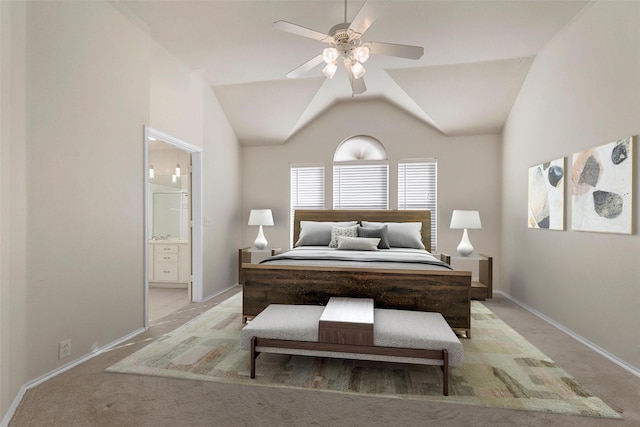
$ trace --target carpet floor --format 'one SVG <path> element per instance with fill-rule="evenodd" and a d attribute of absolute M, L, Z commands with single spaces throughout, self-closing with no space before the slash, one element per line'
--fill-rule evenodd
<path fill-rule="evenodd" d="M 148 375 L 174 378 L 276 387 L 308 389 L 339 393 L 372 395 L 395 398 L 427 400 L 492 407 L 607 418 L 620 418 L 619 414 L 583 386 L 556 363 L 517 333 L 479 301 L 472 301 L 472 339 L 461 339 L 465 352 L 465 366 L 450 369 L 450 396 L 442 396 L 442 371 L 434 366 L 348 360 L 344 359 L 307 357 L 264 353 L 257 360 L 257 379 L 249 379 L 249 352 L 238 347 L 241 327 L 241 293 L 236 295 L 108 368 L 109 372 Z"/>
<path fill-rule="evenodd" d="M 154 322 L 147 331 L 27 390 L 8 427 L 42 426 L 87 427 L 139 427 L 282 426 L 381 427 L 392 426 L 482 427 L 635 427 L 640 426 L 640 378 L 499 294 L 482 303 L 526 339 L 564 368 L 585 387 L 622 415 L 621 419 L 590 417 L 452 403 L 439 400 L 383 397 L 360 393 L 333 393 L 301 388 L 254 386 L 237 383 L 180 379 L 156 376 L 107 373 L 106 369 L 191 321 L 203 313 L 223 302 L 241 289 L 236 287 L 203 303 L 192 303 L 167 317 Z"/>

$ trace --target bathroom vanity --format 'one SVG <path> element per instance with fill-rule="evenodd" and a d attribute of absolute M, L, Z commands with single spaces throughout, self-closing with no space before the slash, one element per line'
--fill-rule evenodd
<path fill-rule="evenodd" d="M 187 241 L 173 240 L 151 240 L 149 243 L 149 281 L 151 286 L 164 287 L 186 287 L 190 280 L 190 247 Z"/>

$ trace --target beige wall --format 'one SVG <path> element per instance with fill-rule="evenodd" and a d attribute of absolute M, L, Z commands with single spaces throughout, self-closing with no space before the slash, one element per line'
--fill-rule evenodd
<path fill-rule="evenodd" d="M 0 81 L 1 85 L 0 206 L 0 417 L 4 421 L 28 384 L 143 327 L 143 182 L 143 127 L 144 123 L 203 148 L 204 179 L 205 259 L 218 256 L 223 260 L 205 268 L 205 297 L 237 283 L 235 257 L 239 240 L 239 152 L 238 143 L 216 101 L 205 74 L 191 72 L 154 44 L 144 30 L 106 1 L 85 2 L 0 2 Z M 65 339 L 72 339 L 72 357 L 58 361 L 58 342 Z"/>
<path fill-rule="evenodd" d="M 269 208 L 273 210 L 275 227 L 265 227 L 265 234 L 270 246 L 289 248 L 289 165 L 293 163 L 324 162 L 326 169 L 326 208 L 332 208 L 332 161 L 335 149 L 345 139 L 356 134 L 367 134 L 379 139 L 384 145 L 390 158 L 390 208 L 397 209 L 397 161 L 408 158 L 438 158 L 438 179 L 439 251 L 454 251 L 462 236 L 460 230 L 448 230 L 452 209 L 479 209 L 484 229 L 470 231 L 470 238 L 476 249 L 494 255 L 499 263 L 500 219 L 501 145 L 499 135 L 461 137 L 446 137 L 429 126 L 382 100 L 337 104 L 317 120 L 282 145 L 259 147 L 243 147 L 242 225 L 243 229 L 242 243 L 247 247 L 252 244 L 257 234 L 257 228 L 246 226 L 251 208 Z"/>
<path fill-rule="evenodd" d="M 125 335 L 142 325 L 140 284 L 143 277 L 142 176 L 141 124 L 149 120 L 149 61 L 147 37 L 121 17 L 115 9 L 103 2 L 76 3 L 42 2 L 27 5 L 27 193 L 29 210 L 27 221 L 27 297 L 25 310 L 28 314 L 26 333 L 29 343 L 26 355 L 28 379 L 34 378 L 61 365 L 57 357 L 58 341 L 72 338 L 72 359 L 88 353 Z"/>
<path fill-rule="evenodd" d="M 120 18 L 118 13 L 106 3 L 67 4 L 3 2 L 3 71 L 10 63 L 9 72 L 2 75 L 3 101 L 2 123 L 10 126 L 2 135 L 2 151 L 10 156 L 3 159 L 2 204 L 2 307 L 1 412 L 3 416 L 26 383 L 142 326 L 140 284 L 142 276 L 141 226 L 141 126 L 148 118 L 148 74 L 147 39 Z M 72 359 L 58 360 L 58 341 L 72 338 Z M 4 37 L 8 32 L 10 36 L 7 50 Z M 7 100 L 4 96 L 7 87 L 11 94 Z"/>
<path fill-rule="evenodd" d="M 240 149 L 237 139 L 212 90 L 209 76 L 200 71 L 191 71 L 159 45 L 152 42 L 150 126 L 156 129 L 202 149 L 203 191 L 203 282 L 203 297 L 207 298 L 237 283 L 237 248 L 240 244 Z"/>
<path fill-rule="evenodd" d="M 202 74 L 198 72 L 192 72 L 165 49 L 155 43 L 151 43 L 150 48 L 152 64 L 150 78 L 150 125 L 155 129 L 193 145 L 202 148 L 202 129 L 203 125 L 202 106 Z"/>
<path fill-rule="evenodd" d="M 568 169 L 566 176 L 571 176 L 571 154 L 588 148 L 640 133 L 640 2 L 598 2 L 592 4 L 536 58 L 504 131 L 503 222 L 502 234 L 503 250 L 502 287 L 513 296 L 627 363 L 640 369 L 639 328 L 638 305 L 640 301 L 640 240 L 637 231 L 633 236 L 571 231 L 571 214 L 570 185 L 565 185 L 567 196 L 567 231 L 527 229 L 527 171 L 530 166 L 561 157 L 567 157 Z M 638 145 L 636 140 L 634 198 L 639 200 Z M 636 208 L 634 219 L 637 228 L 639 216 Z"/>
<path fill-rule="evenodd" d="M 204 197 L 203 206 L 204 225 L 203 229 L 204 245 L 203 287 L 205 297 L 210 296 L 238 282 L 237 271 L 238 262 L 237 249 L 241 243 L 240 236 L 241 177 L 240 150 L 236 137 L 211 89 L 211 83 L 207 78 L 203 78 L 202 92 L 205 96 L 203 100 L 203 115 L 206 119 L 203 124 L 203 193 Z"/>
<path fill-rule="evenodd" d="M 25 111 L 25 34 L 25 2 L 0 2 L 0 184 L 0 420 L 4 415 L 26 380 L 25 348 L 27 341 L 25 333 L 27 318 L 24 308 L 26 303 L 26 236 L 27 204 L 26 191 L 27 187 L 25 133 L 26 116 Z"/>

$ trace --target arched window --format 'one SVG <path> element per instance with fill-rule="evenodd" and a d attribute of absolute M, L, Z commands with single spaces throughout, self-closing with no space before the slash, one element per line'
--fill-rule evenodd
<path fill-rule="evenodd" d="M 388 158 L 385 148 L 379 140 L 367 135 L 357 135 L 344 140 L 335 151 L 333 162 L 333 209 L 388 209 L 389 205 L 388 176 Z"/>

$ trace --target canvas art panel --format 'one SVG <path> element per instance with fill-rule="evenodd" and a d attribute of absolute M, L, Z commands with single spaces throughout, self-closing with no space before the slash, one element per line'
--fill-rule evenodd
<path fill-rule="evenodd" d="M 633 138 L 629 137 L 573 154 L 572 165 L 572 230 L 586 231 L 631 234 L 633 230 Z"/>
<path fill-rule="evenodd" d="M 557 230 L 564 230 L 564 216 L 565 194 L 564 188 L 565 163 L 565 157 L 537 165 L 529 168 L 528 195 L 528 227 L 533 228 Z"/>

